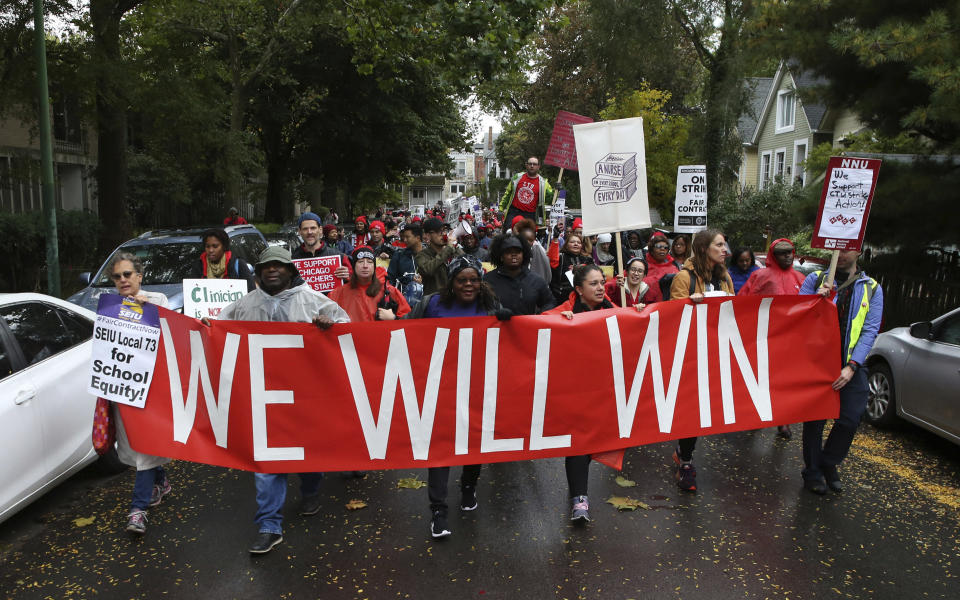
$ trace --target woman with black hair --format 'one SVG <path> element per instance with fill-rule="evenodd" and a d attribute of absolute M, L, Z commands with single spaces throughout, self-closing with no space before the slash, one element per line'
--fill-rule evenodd
<path fill-rule="evenodd" d="M 481 263 L 469 255 L 461 255 L 453 259 L 448 266 L 446 286 L 439 291 L 423 298 L 405 318 L 409 319 L 426 318 L 465 317 L 495 315 L 499 318 L 508 318 L 509 312 L 503 310 L 490 286 L 483 281 L 483 269 Z M 431 534 L 434 539 L 451 535 L 448 523 L 448 506 L 446 502 L 450 467 L 429 467 L 428 472 L 428 494 L 432 516 L 431 521 Z M 481 465 L 464 465 L 461 477 L 461 511 L 471 511 L 477 508 L 476 486 L 480 475 Z"/>
<path fill-rule="evenodd" d="M 734 288 L 734 294 L 739 293 L 740 289 L 744 286 L 752 273 L 760 268 L 756 264 L 755 254 L 750 248 L 740 247 L 733 251 L 728 269 Z"/>
<path fill-rule="evenodd" d="M 245 280 L 247 284 L 247 292 L 251 291 L 256 288 L 253 270 L 245 260 L 234 256 L 230 249 L 230 238 L 222 228 L 213 228 L 205 231 L 200 235 L 204 248 L 204 253 L 193 264 L 190 278 L 197 279 L 232 279 Z"/>
<path fill-rule="evenodd" d="M 553 307 L 556 303 L 545 280 L 528 268 L 532 254 L 532 247 L 524 235 L 505 234 L 496 236 L 490 245 L 490 257 L 496 269 L 485 275 L 485 281 L 491 287 L 502 306 L 516 315 L 530 315 L 539 314 Z"/>
<path fill-rule="evenodd" d="M 577 313 L 616 308 L 604 294 L 604 276 L 599 267 L 593 264 L 586 264 L 574 268 L 573 284 L 574 292 L 566 302 L 544 313 L 545 314 L 559 314 L 572 321 Z M 589 521 L 589 507 L 587 494 L 589 469 L 591 455 L 565 457 L 566 476 L 571 500 L 571 521 L 584 523 Z"/>
<path fill-rule="evenodd" d="M 565 302 L 574 289 L 567 273 L 578 266 L 586 264 L 594 264 L 591 256 L 583 254 L 584 244 L 584 239 L 580 234 L 572 233 L 566 236 L 563 246 L 556 257 L 551 259 L 551 264 L 553 271 L 550 287 L 555 299 L 559 303 Z M 553 244 L 552 249 L 557 248 Z"/>

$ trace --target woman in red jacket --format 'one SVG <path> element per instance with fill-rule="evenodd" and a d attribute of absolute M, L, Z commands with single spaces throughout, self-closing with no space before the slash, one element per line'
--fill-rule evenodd
<path fill-rule="evenodd" d="M 352 255 L 353 272 L 348 283 L 333 290 L 327 296 L 347 312 L 352 322 L 382 320 L 393 320 L 407 314 L 411 309 L 401 292 L 385 281 L 385 277 L 376 273 L 374 250 L 364 246 L 355 249 Z"/>
<path fill-rule="evenodd" d="M 650 302 L 658 302 L 668 298 L 664 298 L 659 282 L 664 275 L 678 273 L 680 269 L 673 257 L 669 254 L 670 244 L 668 240 L 663 234 L 657 233 L 650 238 L 647 249 L 647 257 L 648 271 L 644 281 L 650 288 Z"/>

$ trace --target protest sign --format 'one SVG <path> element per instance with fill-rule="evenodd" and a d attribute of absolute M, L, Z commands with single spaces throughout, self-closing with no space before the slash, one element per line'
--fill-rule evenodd
<path fill-rule="evenodd" d="M 840 398 L 831 388 L 839 362 L 840 338 L 835 305 L 818 296 L 708 298 L 696 306 L 688 301 L 663 302 L 643 310 L 615 309 L 578 314 L 572 322 L 560 315 L 514 317 L 505 323 L 489 317 L 336 324 L 326 332 L 306 323 L 214 321 L 209 328 L 172 311 L 161 311 L 162 341 L 149 403 L 144 411 L 120 409 L 133 449 L 149 454 L 262 472 L 340 471 L 472 464 L 600 453 L 649 443 L 837 417 Z M 568 348 L 589 347 L 571 363 Z M 322 383 L 312 376 L 322 364 Z"/>
<path fill-rule="evenodd" d="M 566 170 L 578 170 L 577 155 L 572 125 L 594 122 L 592 118 L 561 110 L 557 115 L 546 154 L 542 164 L 556 166 Z"/>
<path fill-rule="evenodd" d="M 425 205 L 411 205 L 410 210 L 412 216 L 418 216 L 422 219 L 425 215 Z"/>
<path fill-rule="evenodd" d="M 115 402 L 141 408 L 145 405 L 151 384 L 160 335 L 158 309 L 154 304 L 146 303 L 141 305 L 134 300 L 114 294 L 104 294 L 99 297 L 98 313 L 94 326 L 91 357 L 91 369 L 88 393 Z"/>
<path fill-rule="evenodd" d="M 247 282 L 243 280 L 202 278 L 204 279 L 183 279 L 184 314 L 197 318 L 217 318 L 221 310 L 247 293 Z"/>
<path fill-rule="evenodd" d="M 705 165 L 683 165 L 678 167 L 676 187 L 674 219 L 674 232 L 683 233 L 695 233 L 707 228 L 707 198 L 706 169 Z"/>
<path fill-rule="evenodd" d="M 547 233 L 552 236 L 552 233 L 555 227 L 559 224 L 562 230 L 565 226 L 565 222 L 566 206 L 565 202 L 566 198 L 566 191 L 562 189 L 551 207 L 549 221 L 550 231 Z"/>
<path fill-rule="evenodd" d="M 581 204 L 584 235 L 647 228 L 651 226 L 647 194 L 643 127 L 641 117 L 577 125 L 573 126 L 580 169 Z"/>
<path fill-rule="evenodd" d="M 341 266 L 341 257 L 336 255 L 293 260 L 302 278 L 316 291 L 327 293 L 342 285 L 342 281 L 332 274 Z"/>
<path fill-rule="evenodd" d="M 834 250 L 861 250 L 863 239 L 881 162 L 880 160 L 842 157 L 831 157 L 828 165 L 816 221 L 810 247 Z"/>

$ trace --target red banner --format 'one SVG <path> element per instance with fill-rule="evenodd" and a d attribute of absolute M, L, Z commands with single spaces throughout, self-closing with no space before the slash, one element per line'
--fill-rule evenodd
<path fill-rule="evenodd" d="M 572 125 L 594 122 L 592 118 L 561 110 L 557 115 L 546 155 L 543 160 L 543 164 L 555 166 L 574 171 L 578 170 L 577 155 Z"/>
<path fill-rule="evenodd" d="M 161 309 L 162 338 L 153 381 L 145 409 L 119 406 L 134 449 L 150 454 L 261 472 L 343 471 L 499 462 L 596 453 L 667 440 L 837 417 L 840 402 L 830 386 L 838 374 L 840 340 L 835 306 L 816 296 L 751 297 L 707 300 L 696 307 L 687 301 L 661 302 L 640 313 L 626 308 L 579 314 L 570 322 L 560 315 L 520 317 L 504 322 L 485 317 L 345 324 L 322 331 L 309 324 L 214 321 L 211 328 L 176 313 Z"/>
<path fill-rule="evenodd" d="M 342 285 L 342 281 L 332 274 L 341 266 L 341 259 L 340 255 L 295 259 L 293 261 L 305 282 L 318 292 L 327 293 Z"/>

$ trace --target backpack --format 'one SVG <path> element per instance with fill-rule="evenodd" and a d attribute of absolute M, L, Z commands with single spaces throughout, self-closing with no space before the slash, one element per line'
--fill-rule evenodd
<path fill-rule="evenodd" d="M 668 301 L 670 298 L 670 292 L 672 285 L 672 281 L 677 273 L 668 273 L 661 277 L 659 281 L 658 281 L 663 299 Z M 690 274 L 690 284 L 689 295 L 692 296 L 695 292 L 696 283 L 697 279 L 695 274 L 691 269 L 686 269 Z"/>

